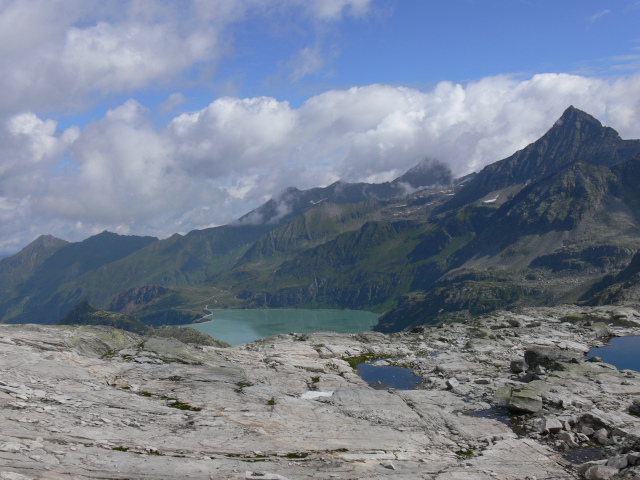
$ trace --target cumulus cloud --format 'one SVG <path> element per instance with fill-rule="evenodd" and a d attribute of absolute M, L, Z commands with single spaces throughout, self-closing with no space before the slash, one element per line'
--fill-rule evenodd
<path fill-rule="evenodd" d="M 221 97 L 199 111 L 177 115 L 161 128 L 150 120 L 150 112 L 136 100 L 130 100 L 83 127 L 59 131 L 56 122 L 28 112 L 11 116 L 0 128 L 3 149 L 0 153 L 0 251 L 24 244 L 43 232 L 75 241 L 105 229 L 124 233 L 166 235 L 233 221 L 287 187 L 309 188 L 329 184 L 339 179 L 352 182 L 391 180 L 427 156 L 446 162 L 458 177 L 509 155 L 540 137 L 571 104 L 592 114 L 619 131 L 624 138 L 640 138 L 640 76 L 603 79 L 564 74 L 540 74 L 524 80 L 506 76 L 489 77 L 464 85 L 444 81 L 427 91 L 395 86 L 374 85 L 329 91 L 311 98 L 298 108 L 269 97 L 245 98 Z"/>
<path fill-rule="evenodd" d="M 97 0 L 6 0 L 0 3 L 0 77 L 0 116 L 36 107 L 40 109 L 80 108 L 99 96 L 130 91 L 159 83 L 167 84 L 200 68 L 212 71 L 232 40 L 228 27 L 247 17 L 265 14 L 274 9 L 305 12 L 306 17 L 322 23 L 338 20 L 344 15 L 360 16 L 367 12 L 370 0 L 282 0 L 275 2 L 260 0 L 193 0 L 177 1 L 155 0 L 122 0 L 111 2 L 101 2 Z M 312 63 L 311 50 L 307 56 L 307 70 Z"/>

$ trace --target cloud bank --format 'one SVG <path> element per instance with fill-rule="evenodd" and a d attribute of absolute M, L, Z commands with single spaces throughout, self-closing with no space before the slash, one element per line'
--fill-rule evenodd
<path fill-rule="evenodd" d="M 619 131 L 623 138 L 640 138 L 640 75 L 608 80 L 564 74 L 540 74 L 524 80 L 506 76 L 489 77 L 465 85 L 443 82 L 426 91 L 397 86 L 373 85 L 330 91 L 310 98 L 298 108 L 270 97 L 220 97 L 201 110 L 175 116 L 160 128 L 150 120 L 150 112 L 136 100 L 130 100 L 81 128 L 74 126 L 59 132 L 56 121 L 29 112 L 10 115 L 0 127 L 0 252 L 13 252 L 44 232 L 76 241 L 105 229 L 122 233 L 163 236 L 230 222 L 290 185 L 303 189 L 338 181 L 383 181 L 396 177 L 427 156 L 446 162 L 457 176 L 466 174 L 507 156 L 541 136 L 570 104 L 586 111 Z M 182 100 L 178 93 L 168 103 Z"/>
<path fill-rule="evenodd" d="M 344 17 L 359 17 L 366 14 L 372 0 L 123 0 L 105 2 L 97 0 L 3 0 L 0 4 L 0 81 L 0 117 L 17 110 L 31 110 L 78 109 L 101 97 L 172 82 L 183 76 L 190 78 L 201 68 L 201 75 L 210 75 L 220 58 L 228 52 L 233 39 L 230 29 L 233 25 L 250 18 L 268 18 L 275 15 L 285 16 L 284 12 L 315 24 L 321 29 L 324 24 L 338 21 Z M 322 61 L 318 56 L 312 57 L 313 47 L 308 47 L 306 53 L 307 69 Z M 299 76 L 304 71 L 295 71 L 292 75 Z"/>

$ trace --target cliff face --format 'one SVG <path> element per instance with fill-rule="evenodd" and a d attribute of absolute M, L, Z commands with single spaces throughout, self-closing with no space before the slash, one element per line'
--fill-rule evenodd
<path fill-rule="evenodd" d="M 1 378 L 0 383 L 0 477 L 20 480 L 59 478 L 197 478 L 262 479 L 339 478 L 421 478 L 426 474 L 435 479 L 484 478 L 489 471 L 496 478 L 578 478 L 578 470 L 590 478 L 606 474 L 629 478 L 640 473 L 638 432 L 640 420 L 628 412 L 640 410 L 635 401 L 640 392 L 640 374 L 597 362 L 583 361 L 590 346 L 599 346 L 608 335 L 640 334 L 640 313 L 627 307 L 563 307 L 491 313 L 466 324 L 455 324 L 389 336 L 380 333 L 340 334 L 329 332 L 281 335 L 231 348 L 187 344 L 164 336 L 142 336 L 107 327 L 69 327 L 0 325 Z M 359 376 L 353 366 L 368 360 L 383 359 L 368 366 L 383 371 L 391 364 L 407 367 L 421 382 L 417 389 L 385 388 L 378 382 L 370 385 Z M 561 458 L 579 458 L 583 445 L 608 445 L 603 451 L 610 461 L 579 466 Z"/>

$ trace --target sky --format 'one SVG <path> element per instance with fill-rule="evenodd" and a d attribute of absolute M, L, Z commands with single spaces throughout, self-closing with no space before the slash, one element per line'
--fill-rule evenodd
<path fill-rule="evenodd" d="M 447 163 L 457 177 L 506 157 L 540 137 L 571 104 L 617 130 L 623 138 L 640 138 L 640 0 L 119 0 L 0 0 L 0 255 L 15 253 L 43 233 L 76 242 L 105 230 L 131 235 L 165 236 L 230 223 L 291 185 L 301 189 L 328 185 L 338 180 L 377 182 L 391 180 L 428 156 Z"/>

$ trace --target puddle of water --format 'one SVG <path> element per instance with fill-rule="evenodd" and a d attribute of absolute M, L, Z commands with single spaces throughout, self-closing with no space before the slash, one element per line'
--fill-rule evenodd
<path fill-rule="evenodd" d="M 594 348 L 590 349 L 587 359 L 596 356 L 600 357 L 605 362 L 613 365 L 620 370 L 627 369 L 631 369 L 636 371 L 640 371 L 640 357 L 637 353 L 640 349 L 640 336 L 629 336 L 625 337 L 616 337 L 611 339 L 610 344 L 604 347 Z"/>
<path fill-rule="evenodd" d="M 590 461 L 600 460 L 602 457 L 603 449 L 599 447 L 582 447 L 572 450 L 563 456 L 563 458 L 573 464 L 578 465 Z"/>
<path fill-rule="evenodd" d="M 358 364 L 356 368 L 356 373 L 372 387 L 379 390 L 393 388 L 400 390 L 412 390 L 422 383 L 422 378 L 413 374 L 412 369 L 406 367 L 392 366 L 385 365 L 380 367 L 376 365 L 377 360 L 372 362 L 366 362 Z"/>
<path fill-rule="evenodd" d="M 494 419 L 506 425 L 510 425 L 510 420 L 508 412 L 506 410 L 493 407 L 487 409 L 475 411 L 467 413 L 468 416 L 479 418 L 485 418 Z"/>
<path fill-rule="evenodd" d="M 470 412 L 466 412 L 465 414 L 472 417 L 494 419 L 510 427 L 513 432 L 520 437 L 526 435 L 526 432 L 522 425 L 523 418 L 522 418 L 517 415 L 511 414 L 502 408 L 491 407 L 487 409 Z"/>

